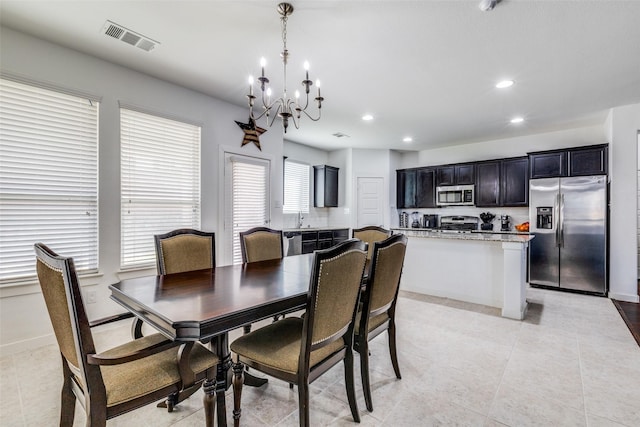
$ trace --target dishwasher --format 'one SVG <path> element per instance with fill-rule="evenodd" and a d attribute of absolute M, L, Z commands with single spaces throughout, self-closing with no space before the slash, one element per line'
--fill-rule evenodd
<path fill-rule="evenodd" d="M 298 255 L 302 253 L 302 236 L 301 232 L 297 231 L 289 231 L 284 233 L 284 252 L 285 256 Z"/>

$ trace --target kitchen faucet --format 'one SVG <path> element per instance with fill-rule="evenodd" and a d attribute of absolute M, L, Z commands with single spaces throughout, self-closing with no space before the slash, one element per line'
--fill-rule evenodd
<path fill-rule="evenodd" d="M 300 210 L 298 213 L 298 228 L 302 228 L 303 222 L 304 216 L 303 218 L 302 213 Z"/>

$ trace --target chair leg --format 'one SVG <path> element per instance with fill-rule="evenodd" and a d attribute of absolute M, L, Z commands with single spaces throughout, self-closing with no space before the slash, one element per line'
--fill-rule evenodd
<path fill-rule="evenodd" d="M 304 380 L 306 381 L 302 381 L 298 384 L 299 414 L 300 421 L 299 423 L 300 427 L 306 427 L 310 426 L 309 407 L 309 398 L 308 387 L 309 389 L 308 381 Z"/>
<path fill-rule="evenodd" d="M 76 398 L 72 390 L 71 384 L 71 380 L 69 376 L 65 375 L 64 382 L 61 393 L 61 406 L 60 427 L 72 427 L 74 422 L 75 408 Z"/>
<path fill-rule="evenodd" d="M 399 367 L 397 355 L 396 340 L 396 333 L 395 324 L 392 318 L 388 329 L 389 341 L 389 347 L 390 355 L 393 367 L 397 378 L 402 379 Z"/>
<path fill-rule="evenodd" d="M 216 373 L 215 369 L 207 370 L 205 379 L 202 387 L 204 392 L 203 400 L 203 404 L 205 413 L 205 418 L 206 426 L 214 426 L 214 420 L 216 397 L 216 387 L 217 389 Z"/>
<path fill-rule="evenodd" d="M 363 389 L 366 406 L 368 411 L 371 412 L 373 411 L 372 399 L 370 382 L 369 369 L 369 354 L 368 343 L 365 339 L 364 342 L 359 344 L 360 352 L 360 366 L 362 382 Z"/>
<path fill-rule="evenodd" d="M 351 349 L 348 349 L 344 361 L 345 375 L 345 379 L 347 395 L 349 404 L 353 418 L 356 423 L 360 423 L 360 418 L 356 400 L 355 389 L 354 373 L 353 364 L 353 353 Z"/>
<path fill-rule="evenodd" d="M 233 383 L 234 407 L 233 411 L 234 427 L 239 427 L 240 423 L 241 411 L 241 400 L 243 381 L 244 365 L 239 361 L 233 364 L 233 374 L 234 372 Z"/>

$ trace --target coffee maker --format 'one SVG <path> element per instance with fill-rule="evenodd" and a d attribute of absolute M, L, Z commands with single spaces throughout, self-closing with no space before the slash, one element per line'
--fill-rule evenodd
<path fill-rule="evenodd" d="M 420 228 L 421 226 L 420 221 L 420 217 L 419 212 L 415 211 L 411 213 L 412 221 L 411 228 Z"/>
<path fill-rule="evenodd" d="M 510 231 L 510 220 L 508 215 L 502 215 L 500 216 L 501 226 L 501 231 Z"/>
<path fill-rule="evenodd" d="M 438 215 L 432 214 L 427 214 L 423 215 L 423 226 L 424 228 L 433 229 L 438 228 Z"/>

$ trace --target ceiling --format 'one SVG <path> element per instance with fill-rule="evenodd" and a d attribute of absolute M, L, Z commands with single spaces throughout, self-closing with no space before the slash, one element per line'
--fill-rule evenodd
<path fill-rule="evenodd" d="M 288 23 L 288 87 L 297 87 L 303 78 L 302 62 L 310 61 L 310 78 L 321 80 L 324 100 L 320 122 L 303 119 L 299 130 L 290 126 L 286 139 L 328 150 L 346 147 L 419 150 L 604 123 L 608 108 L 640 102 L 640 1 L 554 1 L 502 0 L 493 11 L 480 11 L 479 0 L 461 1 L 293 1 L 295 10 Z M 260 56 L 267 59 L 266 75 L 270 78 L 276 96 L 282 91 L 282 67 L 279 57 L 282 46 L 277 1 L 60 1 L 2 0 L 0 6 L 1 24 L 245 107 L 249 75 L 258 76 Z M 102 30 L 107 19 L 161 43 L 149 53 L 103 34 Z M 507 77 L 517 82 L 510 89 L 497 90 L 494 84 Z M 508 121 L 519 114 L 526 120 L 516 126 Z M 368 123 L 360 118 L 367 112 L 375 117 Z M 404 136 L 413 136 L 413 143 L 402 142 Z M 350 136 L 341 138 L 332 135 L 339 132 Z"/>

